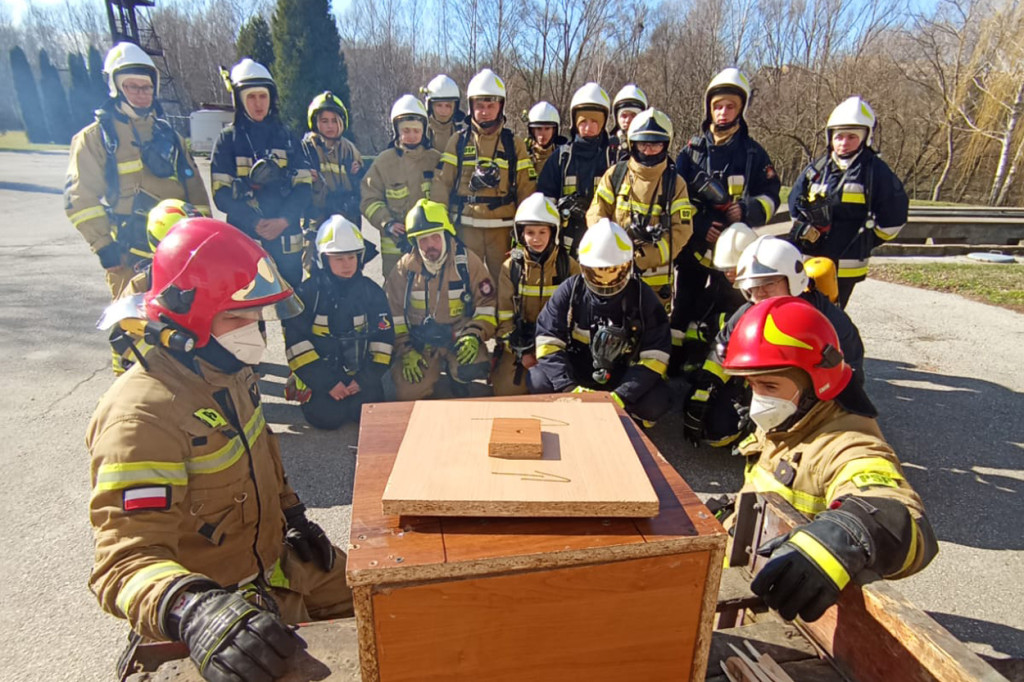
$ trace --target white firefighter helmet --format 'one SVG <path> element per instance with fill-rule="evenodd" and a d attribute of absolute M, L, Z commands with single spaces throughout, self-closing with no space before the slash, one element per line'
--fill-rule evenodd
<path fill-rule="evenodd" d="M 244 58 L 230 70 L 230 82 L 232 90 L 236 93 L 247 87 L 266 87 L 273 92 L 276 88 L 272 75 L 265 66 L 249 58 Z"/>
<path fill-rule="evenodd" d="M 467 88 L 467 98 L 471 100 L 478 97 L 495 97 L 504 100 L 506 97 L 506 87 L 502 79 L 491 69 L 485 68 L 474 76 L 470 81 Z"/>
<path fill-rule="evenodd" d="M 527 116 L 528 122 L 528 127 L 538 126 L 553 125 L 557 128 L 560 124 L 560 118 L 558 110 L 551 104 L 546 101 L 542 101 L 535 104 L 529 111 Z"/>
<path fill-rule="evenodd" d="M 749 297 L 749 290 L 765 279 L 783 276 L 787 278 L 790 295 L 797 296 L 807 288 L 809 281 L 803 262 L 802 254 L 796 247 L 787 241 L 770 235 L 765 235 L 757 239 L 746 248 L 740 256 L 737 268 L 736 286 L 742 290 L 745 296 Z"/>
<path fill-rule="evenodd" d="M 724 229 L 715 243 L 713 261 L 714 268 L 721 271 L 730 270 L 737 267 L 740 258 L 745 249 L 757 239 L 756 233 L 746 223 L 736 222 Z"/>
<path fill-rule="evenodd" d="M 626 287 L 633 269 L 633 243 L 628 234 L 617 224 L 606 218 L 602 218 L 585 232 L 580 242 L 578 259 L 586 286 L 597 295 L 606 297 L 617 294 Z"/>
<path fill-rule="evenodd" d="M 159 93 L 159 74 L 151 57 L 138 45 L 128 42 L 120 42 L 112 47 L 105 57 L 103 71 L 107 79 L 108 91 L 111 98 L 115 98 L 119 95 L 116 79 L 117 75 L 130 73 L 148 76 L 152 80 L 154 87 L 154 99 Z"/>
<path fill-rule="evenodd" d="M 454 80 L 445 74 L 441 74 L 434 77 L 427 85 L 425 89 L 427 106 L 436 101 L 458 101 L 460 98 L 460 92 L 458 86 Z"/>
<path fill-rule="evenodd" d="M 874 111 L 868 103 L 858 96 L 853 96 L 848 98 L 835 107 L 829 116 L 826 128 L 827 142 L 828 148 L 831 149 L 832 130 L 836 128 L 855 127 L 861 127 L 867 130 L 863 144 L 872 148 L 875 127 L 877 119 Z"/>
<path fill-rule="evenodd" d="M 571 99 L 570 108 L 570 115 L 573 120 L 573 124 L 575 124 L 575 117 L 577 109 L 598 109 L 604 112 L 606 117 L 610 116 L 611 106 L 611 101 L 606 91 L 597 82 L 588 82 L 575 91 Z"/>
<path fill-rule="evenodd" d="M 427 111 L 425 105 L 417 98 L 410 94 L 405 94 L 396 100 L 391 108 L 390 117 L 392 122 L 396 127 L 400 119 L 405 119 L 411 117 L 416 117 L 421 118 L 424 125 L 426 125 L 427 115 Z"/>
<path fill-rule="evenodd" d="M 615 115 L 618 115 L 619 111 L 626 108 L 632 108 L 641 111 L 648 108 L 648 100 L 646 95 L 639 87 L 634 84 L 627 84 L 621 88 L 615 96 L 612 109 Z"/>
<path fill-rule="evenodd" d="M 711 122 L 711 100 L 713 95 L 719 92 L 731 92 L 739 96 L 742 101 L 739 118 L 745 118 L 748 103 L 750 98 L 751 88 L 749 80 L 738 68 L 730 67 L 718 73 L 710 82 L 705 92 L 705 122 Z"/>
<path fill-rule="evenodd" d="M 539 192 L 535 192 L 520 203 L 516 211 L 514 225 L 514 239 L 517 244 L 524 244 L 523 231 L 524 226 L 528 224 L 536 225 L 538 224 L 547 225 L 552 229 L 549 244 L 557 244 L 561 223 L 561 217 L 554 202 Z"/>
<path fill-rule="evenodd" d="M 356 253 L 362 258 L 365 252 L 365 244 L 364 239 L 357 226 L 342 216 L 335 213 L 322 223 L 318 229 L 316 239 L 316 247 L 318 256 L 317 263 L 321 268 L 325 267 L 323 256 L 331 254 Z"/>
<path fill-rule="evenodd" d="M 661 111 L 653 108 L 649 108 L 636 115 L 632 122 L 627 133 L 627 138 L 630 143 L 639 142 L 662 142 L 671 143 L 673 135 L 673 125 L 668 115 Z"/>

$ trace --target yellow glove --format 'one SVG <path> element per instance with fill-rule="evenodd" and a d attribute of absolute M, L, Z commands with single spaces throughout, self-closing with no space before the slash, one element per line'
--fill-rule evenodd
<path fill-rule="evenodd" d="M 458 338 L 455 343 L 455 349 L 457 361 L 461 365 L 470 364 L 476 358 L 479 351 L 480 343 L 480 339 L 476 336 L 469 333 Z"/>
<path fill-rule="evenodd" d="M 622 398 L 614 391 L 610 393 L 613 400 L 620 408 L 625 409 L 624 403 Z"/>
<path fill-rule="evenodd" d="M 428 364 L 426 360 L 419 351 L 412 349 L 402 356 L 402 377 L 409 383 L 419 383 L 424 377 L 424 370 Z"/>
<path fill-rule="evenodd" d="M 578 385 L 570 392 L 575 393 L 581 393 L 594 392 L 593 389 Z"/>

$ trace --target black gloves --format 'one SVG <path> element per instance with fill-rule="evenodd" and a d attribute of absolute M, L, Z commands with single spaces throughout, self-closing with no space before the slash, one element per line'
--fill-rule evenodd
<path fill-rule="evenodd" d="M 796 529 L 787 535 L 776 537 L 757 550 L 759 555 L 772 557 L 751 582 L 751 591 L 763 597 L 768 606 L 777 609 L 783 618 L 791 621 L 798 615 L 807 622 L 814 622 L 837 600 L 841 591 L 855 575 L 863 569 L 871 566 L 874 553 L 874 544 L 865 523 L 859 517 L 867 512 L 862 509 L 867 505 L 854 497 L 847 497 L 839 509 L 820 512 L 811 523 Z"/>
<path fill-rule="evenodd" d="M 192 659 L 203 678 L 209 682 L 268 682 L 285 674 L 288 668 L 287 659 L 306 645 L 277 615 L 247 602 L 240 594 L 218 589 L 210 589 L 192 596 L 181 615 L 179 628 L 180 638 L 188 647 Z"/>
<path fill-rule="evenodd" d="M 685 440 L 689 442 L 695 447 L 699 447 L 704 437 L 704 420 L 710 396 L 710 389 L 696 386 L 684 402 L 684 414 L 683 431 Z"/>
<path fill-rule="evenodd" d="M 335 560 L 335 551 L 330 541 L 320 526 L 308 520 L 305 515 L 306 507 L 302 504 L 298 504 L 284 511 L 288 528 L 285 537 L 285 542 L 298 556 L 305 563 L 315 558 L 319 566 L 326 572 L 333 568 Z"/>
<path fill-rule="evenodd" d="M 114 241 L 98 250 L 96 254 L 99 258 L 101 265 L 104 269 L 112 268 L 124 265 L 125 261 L 126 251 L 120 243 Z"/>

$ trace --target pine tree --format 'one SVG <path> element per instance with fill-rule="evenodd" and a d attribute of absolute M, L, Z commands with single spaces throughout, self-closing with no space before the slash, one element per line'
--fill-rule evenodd
<path fill-rule="evenodd" d="M 52 141 L 61 144 L 68 144 L 73 133 L 71 117 L 66 93 L 58 72 L 51 62 L 47 50 L 43 49 L 39 52 L 40 75 L 40 90 Z"/>
<path fill-rule="evenodd" d="M 304 130 L 306 126 L 306 111 L 309 103 L 315 95 L 329 89 L 349 105 L 347 73 L 340 48 L 340 38 L 329 0 L 278 0 L 272 23 L 273 46 L 276 59 L 273 73 L 277 83 L 283 122 L 297 130 Z"/>
<path fill-rule="evenodd" d="M 80 129 L 88 125 L 93 120 L 94 101 L 95 97 L 92 91 L 92 85 L 83 55 L 77 52 L 68 54 L 68 65 L 70 77 L 69 100 L 72 122 L 75 129 Z"/>
<path fill-rule="evenodd" d="M 35 78 L 24 52 L 20 47 L 16 46 L 9 51 L 10 62 L 21 114 L 29 141 L 35 143 L 45 143 L 50 141 L 51 137 L 46 122 Z"/>
<path fill-rule="evenodd" d="M 103 71 L 104 58 L 95 46 L 90 45 L 87 57 L 88 68 L 92 94 L 91 107 L 93 109 L 99 108 L 105 102 L 108 97 L 108 86 Z"/>
<path fill-rule="evenodd" d="M 239 59 L 248 57 L 272 70 L 274 66 L 275 56 L 270 27 L 265 18 L 260 14 L 256 14 L 241 27 L 236 44 L 236 52 Z"/>

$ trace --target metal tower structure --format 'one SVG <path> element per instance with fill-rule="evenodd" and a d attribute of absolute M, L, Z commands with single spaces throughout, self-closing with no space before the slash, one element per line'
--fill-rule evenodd
<path fill-rule="evenodd" d="M 112 43 L 131 42 L 138 45 L 153 58 L 159 72 L 161 83 L 161 102 L 167 114 L 187 115 L 183 105 L 183 99 L 169 68 L 160 39 L 150 19 L 148 10 L 155 6 L 156 0 L 104 0 L 105 2 Z"/>

